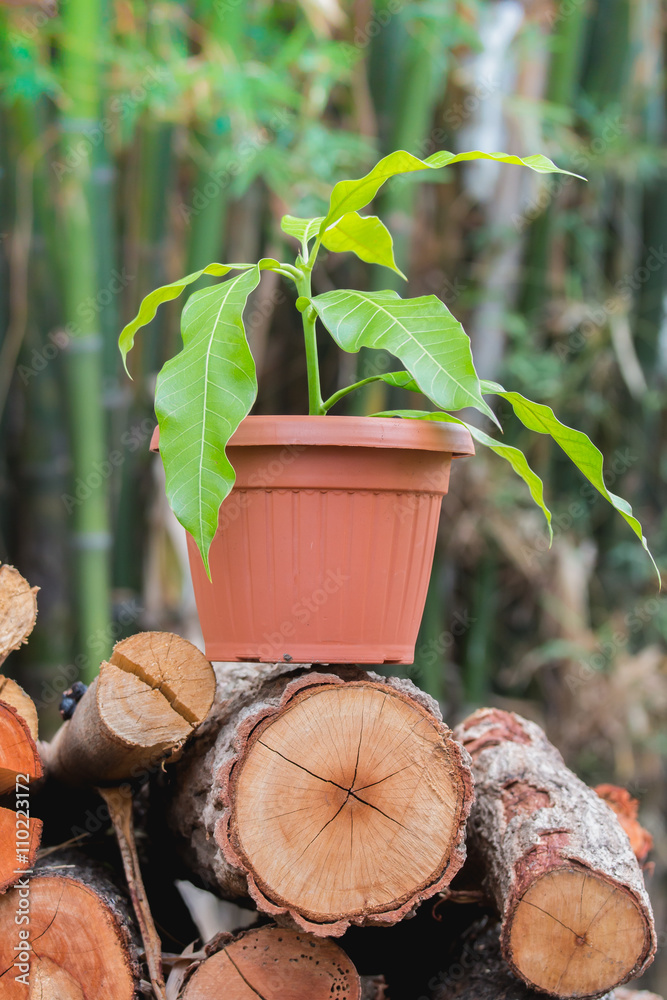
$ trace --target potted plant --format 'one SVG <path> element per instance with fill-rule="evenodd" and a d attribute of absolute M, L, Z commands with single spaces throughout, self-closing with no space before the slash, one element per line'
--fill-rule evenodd
<path fill-rule="evenodd" d="M 397 175 L 480 158 L 521 165 L 542 173 L 563 172 L 542 154 L 524 158 L 498 153 L 436 153 L 422 160 L 403 150 L 384 157 L 366 176 L 334 185 L 326 215 L 311 220 L 284 216 L 281 228 L 301 245 L 294 263 L 262 258 L 258 263 L 213 264 L 148 294 L 135 318 L 122 331 L 119 344 L 125 364 L 137 330 L 151 321 L 161 303 L 174 299 L 203 274 L 232 278 L 191 294 L 182 313 L 183 350 L 165 364 L 157 379 L 155 406 L 169 503 L 187 532 L 195 593 L 209 658 L 334 662 L 411 662 L 431 568 L 441 499 L 447 489 L 452 456 L 473 454 L 472 438 L 508 461 L 544 513 L 551 536 L 551 516 L 543 495 L 543 484 L 521 452 L 452 414 L 472 406 L 500 427 L 486 397 L 497 395 L 506 400 L 526 427 L 552 437 L 597 490 L 621 514 L 649 552 L 640 525 L 627 502 L 608 491 L 603 480 L 603 457 L 586 435 L 559 422 L 550 408 L 477 377 L 468 336 L 444 303 L 432 295 L 403 299 L 394 291 L 365 292 L 348 288 L 312 295 L 311 276 L 320 250 L 356 253 L 362 260 L 397 270 L 390 233 L 378 217 L 359 214 L 386 181 Z M 242 323 L 246 301 L 268 268 L 293 283 L 303 324 L 309 403 L 308 416 L 248 416 L 258 394 L 255 366 Z M 318 364 L 316 324 L 318 319 L 343 351 L 377 348 L 394 354 L 404 369 L 370 376 L 322 399 Z M 376 379 L 422 394 L 437 408 L 388 412 L 368 417 L 330 416 L 330 410 L 350 392 Z"/>

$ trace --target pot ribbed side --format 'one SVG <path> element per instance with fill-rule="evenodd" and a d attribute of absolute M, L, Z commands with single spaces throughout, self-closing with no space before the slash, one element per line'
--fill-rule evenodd
<path fill-rule="evenodd" d="M 217 535 L 210 554 L 213 585 L 204 576 L 193 541 L 189 542 L 197 602 L 206 640 L 206 654 L 211 660 L 275 660 L 290 658 L 295 662 L 412 662 L 433 557 L 442 495 L 434 493 L 411 493 L 387 491 L 238 490 L 238 517 Z"/>

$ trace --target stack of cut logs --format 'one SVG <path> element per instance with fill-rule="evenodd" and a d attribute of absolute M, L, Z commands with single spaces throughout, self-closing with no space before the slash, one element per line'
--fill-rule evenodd
<path fill-rule="evenodd" d="M 592 791 L 571 772 L 537 725 L 498 709 L 479 710 L 452 732 L 443 722 L 436 703 L 408 681 L 383 678 L 353 667 L 237 664 L 212 667 L 193 645 L 174 635 L 146 632 L 120 641 L 88 690 L 77 684 L 62 699 L 64 722 L 50 743 L 38 743 L 36 706 L 12 679 L 0 678 L 0 998 L 38 1000 L 215 1000 L 529 1000 L 532 996 L 650 998 L 622 987 L 649 967 L 656 949 L 655 930 L 641 869 L 651 842 L 636 820 L 636 803 L 612 785 Z M 12 567 L 0 566 L 0 663 L 26 640 L 36 620 L 36 593 Z M 225 928 L 203 942 L 174 883 L 184 878 L 248 909 L 244 931 Z"/>

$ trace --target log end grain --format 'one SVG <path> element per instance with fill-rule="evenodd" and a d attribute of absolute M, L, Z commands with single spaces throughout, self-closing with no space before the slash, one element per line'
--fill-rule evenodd
<path fill-rule="evenodd" d="M 215 673 L 202 653 L 188 641 L 169 633 L 149 632 L 132 636 L 117 643 L 109 662 L 101 663 L 100 672 L 77 705 L 72 718 L 63 725 L 52 741 L 49 757 L 50 772 L 59 780 L 74 786 L 97 785 L 140 777 L 154 769 L 166 758 L 179 750 L 208 714 L 215 694 Z"/>
<path fill-rule="evenodd" d="M 216 827 L 216 839 L 229 865 L 246 873 L 250 893 L 261 910 L 275 915 L 287 913 L 297 926 L 320 935 L 342 934 L 350 923 L 393 924 L 450 882 L 465 858 L 464 828 L 472 797 L 471 777 L 465 753 L 444 724 L 416 698 L 389 684 L 368 679 L 343 683 L 338 676 L 309 674 L 288 684 L 278 705 L 249 716 L 237 732 L 237 754 L 221 768 L 216 780 L 223 793 L 224 814 Z"/>
<path fill-rule="evenodd" d="M 485 889 L 496 904 L 502 920 L 501 946 L 512 971 L 532 987 L 564 998 L 597 997 L 641 974 L 653 959 L 656 947 L 654 919 L 641 872 L 626 833 L 607 804 L 567 768 L 561 756 L 538 726 L 514 714 L 495 709 L 483 709 L 473 714 L 456 731 L 472 756 L 477 795 L 469 826 L 470 843 L 483 868 Z"/>
<path fill-rule="evenodd" d="M 117 643 L 110 658 L 110 663 L 144 682 L 146 686 L 161 693 L 174 711 L 193 727 L 199 726 L 210 712 L 215 693 L 215 675 L 209 661 L 192 643 L 172 633 L 144 632 L 132 636 Z"/>
<path fill-rule="evenodd" d="M 30 1000 L 43 997 L 55 1000 L 99 1000 L 104 997 L 120 1000 L 134 1000 L 140 970 L 128 912 L 125 904 L 100 870 L 78 867 L 71 855 L 41 864 L 29 882 L 29 895 L 20 897 L 18 887 L 0 898 L 0 992 L 4 1000 Z M 27 929 L 31 946 L 27 953 L 15 949 L 20 945 L 19 932 Z M 16 978 L 24 972 L 15 965 L 18 959 L 21 966 L 28 965 L 29 988 Z M 29 923 L 15 923 L 18 910 L 29 915 Z"/>
<path fill-rule="evenodd" d="M 20 879 L 22 870 L 33 867 L 41 839 L 42 820 L 32 817 L 18 816 L 16 810 L 0 806 L 0 893 L 4 893 Z"/>
<path fill-rule="evenodd" d="M 0 567 L 0 664 L 4 661 L 10 652 L 18 649 L 27 639 L 34 627 L 37 615 L 36 595 L 39 587 L 31 587 L 15 568 L 3 563 Z"/>
<path fill-rule="evenodd" d="M 38 719 L 37 712 L 34 702 L 18 683 L 11 678 L 0 674 L 0 701 L 10 705 L 16 709 L 18 715 L 22 717 L 27 724 L 33 739 L 37 742 L 38 736 Z"/>
<path fill-rule="evenodd" d="M 517 904 L 510 922 L 503 930 L 503 940 L 510 965 L 538 989 L 563 997 L 585 997 L 601 995 L 638 974 L 651 948 L 651 942 L 645 914 L 633 894 L 622 886 L 584 867 L 569 866 L 548 871 L 531 883 Z"/>
<path fill-rule="evenodd" d="M 0 794 L 14 793 L 18 776 L 23 776 L 23 785 L 28 785 L 41 777 L 43 772 L 39 753 L 27 722 L 19 715 L 13 706 L 0 701 Z"/>
<path fill-rule="evenodd" d="M 297 1000 L 360 1000 L 361 992 L 360 979 L 353 965 L 340 947 L 332 941 L 289 929 L 271 926 L 242 933 L 200 964 L 188 981 L 182 993 L 182 1000 L 216 1000 L 220 997 L 230 1000 Z"/>

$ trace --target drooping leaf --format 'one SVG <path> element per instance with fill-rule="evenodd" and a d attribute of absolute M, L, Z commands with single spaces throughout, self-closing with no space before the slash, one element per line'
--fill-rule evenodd
<path fill-rule="evenodd" d="M 287 234 L 306 244 L 319 232 L 323 217 L 313 218 L 301 218 L 288 215 L 284 215 L 281 219 L 281 229 Z"/>
<path fill-rule="evenodd" d="M 321 225 L 320 234 L 345 214 L 364 208 L 375 196 L 380 187 L 390 178 L 397 175 L 424 169 L 438 169 L 455 163 L 480 159 L 525 166 L 540 173 L 562 173 L 577 177 L 581 176 L 559 168 L 548 158 L 540 154 L 533 155 L 522 158 L 514 155 L 497 152 L 491 153 L 472 151 L 455 154 L 447 151 L 436 152 L 425 159 L 421 159 L 406 151 L 398 150 L 381 159 L 370 172 L 360 179 L 339 181 L 334 187 L 330 197 L 329 210 Z"/>
<path fill-rule="evenodd" d="M 482 388 L 485 393 L 495 393 L 509 402 L 519 420 L 529 429 L 539 433 L 551 436 L 585 477 L 624 519 L 630 526 L 649 556 L 660 581 L 660 574 L 649 548 L 640 521 L 634 516 L 631 505 L 627 501 L 608 490 L 604 481 L 604 457 L 597 447 L 592 443 L 586 434 L 564 424 L 558 420 L 549 406 L 531 401 L 516 392 L 506 391 L 498 383 L 484 381 Z"/>
<path fill-rule="evenodd" d="M 405 275 L 396 265 L 393 249 L 393 242 L 390 232 L 377 216 L 363 217 L 356 212 L 351 212 L 344 215 L 336 224 L 325 230 L 322 236 L 322 244 L 331 252 L 353 252 L 362 260 L 388 267 L 405 279 Z"/>
<path fill-rule="evenodd" d="M 227 442 L 252 407 L 257 393 L 255 366 L 247 341 L 242 317 L 248 296 L 258 284 L 261 270 L 275 262 L 261 261 L 257 266 L 227 281 L 194 293 L 187 302 L 182 315 L 183 350 L 164 365 L 157 379 L 155 407 L 160 429 L 160 451 L 165 469 L 167 498 L 178 520 L 195 539 L 209 573 L 208 552 L 218 525 L 219 507 L 234 485 L 235 473 L 225 453 Z"/>
<path fill-rule="evenodd" d="M 314 297 L 309 301 L 332 336 L 343 350 L 354 353 L 365 347 L 387 350 L 400 360 L 417 383 L 421 391 L 438 406 L 450 410 L 473 406 L 495 421 L 493 412 L 483 399 L 479 380 L 473 364 L 469 338 L 443 302 L 434 295 L 403 299 L 392 289 L 373 293 L 351 290 L 335 290 Z M 303 306 L 305 299 L 296 303 Z"/>
<path fill-rule="evenodd" d="M 135 336 L 138 330 L 152 321 L 156 314 L 159 306 L 178 297 L 184 289 L 203 275 L 224 276 L 232 270 L 246 270 L 254 266 L 249 264 L 233 264 L 227 265 L 216 263 L 211 263 L 204 268 L 166 285 L 155 289 L 143 299 L 137 316 L 124 327 L 119 338 L 119 347 L 125 368 L 127 372 L 127 355 L 134 345 Z"/>
<path fill-rule="evenodd" d="M 514 471 L 527 485 L 531 496 L 536 505 L 542 510 L 546 519 L 551 543 L 553 539 L 553 530 L 551 526 L 552 515 L 544 500 L 544 489 L 542 480 L 533 470 L 522 452 L 513 446 L 506 445 L 492 438 L 475 426 L 449 414 L 437 411 L 395 410 L 372 415 L 383 417 L 392 416 L 462 424 L 467 428 L 474 440 L 488 448 L 508 462 Z"/>

